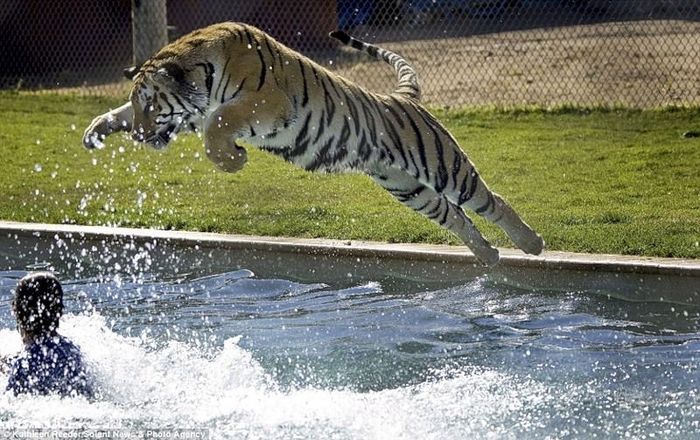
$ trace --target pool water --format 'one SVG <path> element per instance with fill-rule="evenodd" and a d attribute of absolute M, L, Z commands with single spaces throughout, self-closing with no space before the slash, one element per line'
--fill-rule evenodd
<path fill-rule="evenodd" d="M 548 293 L 517 289 L 487 275 L 468 278 L 459 284 L 434 289 L 375 280 L 354 280 L 350 273 L 343 283 L 319 274 L 314 282 L 257 275 L 241 261 L 234 264 L 180 266 L 177 271 L 147 270 L 136 274 L 118 271 L 81 277 L 67 270 L 62 276 L 68 311 L 59 330 L 80 346 L 94 374 L 100 397 L 95 402 L 51 397 L 17 397 L 0 393 L 0 429 L 54 427 L 81 429 L 199 428 L 207 430 L 209 438 L 434 438 L 438 439 L 489 438 L 700 438 L 700 308 L 666 303 L 635 303 L 573 291 Z M 0 354 L 14 354 L 21 346 L 9 308 L 12 288 L 25 269 L 0 271 Z"/>

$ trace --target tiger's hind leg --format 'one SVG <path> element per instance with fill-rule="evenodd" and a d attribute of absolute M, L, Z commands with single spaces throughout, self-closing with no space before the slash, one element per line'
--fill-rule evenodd
<path fill-rule="evenodd" d="M 496 264 L 499 260 L 499 252 L 482 235 L 460 207 L 452 202 L 445 196 L 424 185 L 417 179 L 405 171 L 395 168 L 387 168 L 370 174 L 373 180 L 383 188 L 388 191 L 399 201 L 406 206 L 426 216 L 448 230 L 459 236 L 472 251 L 479 261 L 488 266 Z"/>
<path fill-rule="evenodd" d="M 458 197 L 459 204 L 472 210 L 489 221 L 501 227 L 515 244 L 526 253 L 537 255 L 541 253 L 544 247 L 544 239 L 522 220 L 522 219 L 512 207 L 497 194 L 492 192 L 473 168 L 471 174 L 467 177 L 467 181 Z"/>

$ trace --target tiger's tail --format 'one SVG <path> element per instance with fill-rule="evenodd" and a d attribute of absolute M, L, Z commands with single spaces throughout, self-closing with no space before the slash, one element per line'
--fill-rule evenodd
<path fill-rule="evenodd" d="M 398 77 L 398 84 L 394 93 L 402 95 L 419 101 L 421 97 L 421 89 L 416 72 L 413 67 L 409 65 L 407 61 L 399 55 L 386 49 L 367 43 L 350 36 L 344 31 L 337 30 L 330 33 L 329 36 L 340 41 L 342 43 L 353 48 L 367 53 L 374 58 L 384 61 L 392 66 L 396 72 Z"/>

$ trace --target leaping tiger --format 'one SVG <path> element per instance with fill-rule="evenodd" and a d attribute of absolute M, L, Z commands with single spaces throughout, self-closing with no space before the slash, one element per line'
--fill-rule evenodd
<path fill-rule="evenodd" d="M 374 93 L 328 70 L 280 43 L 257 28 L 242 23 L 221 23 L 195 31 L 166 46 L 139 68 L 128 69 L 125 73 L 133 80 L 130 101 L 117 109 L 95 118 L 85 132 L 83 142 L 88 149 L 98 147 L 107 135 L 117 131 L 132 131 L 134 139 L 162 149 L 180 129 L 195 129 L 201 125 L 207 157 L 224 172 L 238 172 L 247 161 L 246 150 L 237 143 L 242 141 L 278 156 L 306 170 L 332 172 L 354 171 L 365 173 L 403 204 L 423 214 L 460 237 L 482 263 L 492 265 L 499 261 L 499 253 L 482 235 L 462 209 L 466 207 L 501 227 L 519 248 L 530 254 L 540 254 L 545 243 L 501 197 L 490 190 L 451 134 L 419 103 L 421 91 L 415 71 L 402 57 L 390 51 L 358 40 L 338 30 L 329 36 L 391 65 L 398 76 L 398 87 L 390 94 Z"/>

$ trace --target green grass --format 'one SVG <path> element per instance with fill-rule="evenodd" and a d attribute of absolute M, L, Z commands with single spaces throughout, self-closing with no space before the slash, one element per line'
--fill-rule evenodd
<path fill-rule="evenodd" d="M 405 242 L 459 243 L 455 237 L 399 204 L 362 175 L 319 175 L 301 171 L 268 154 L 249 148 L 249 164 L 238 174 L 219 173 L 205 160 L 200 139 L 193 135 L 183 136 L 164 152 L 134 144 L 124 136 L 115 136 L 102 151 L 86 151 L 81 144 L 81 133 L 93 116 L 119 104 L 115 99 L 0 93 L 0 144 L 4 165 L 0 178 L 0 219 L 18 221 L 164 228 L 278 236 L 317 237 Z M 437 115 L 455 135 L 492 188 L 506 198 L 545 239 L 549 250 L 559 250 L 699 258 L 700 246 L 700 139 L 682 134 L 700 130 L 700 109 L 671 109 L 651 111 L 561 108 L 550 111 L 523 108 L 516 110 L 437 111 Z M 513 247 L 499 229 L 476 218 L 479 228 L 498 246 Z"/>

